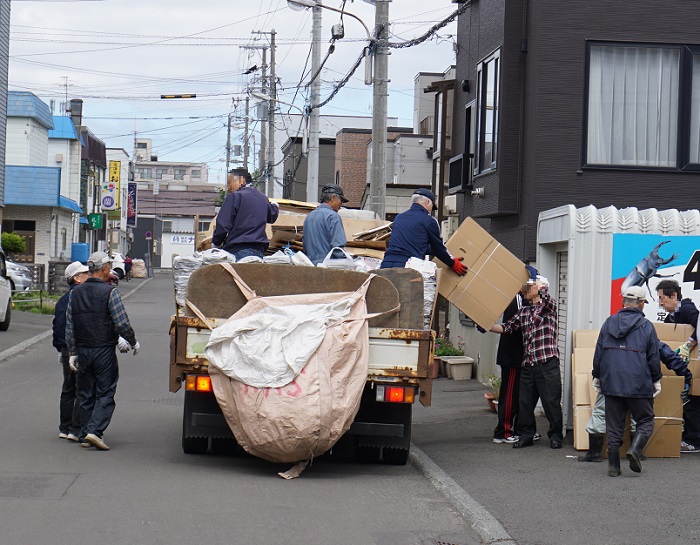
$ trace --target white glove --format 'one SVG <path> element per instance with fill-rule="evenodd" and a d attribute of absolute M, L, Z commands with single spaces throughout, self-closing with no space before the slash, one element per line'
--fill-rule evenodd
<path fill-rule="evenodd" d="M 58 354 L 58 363 L 62 365 L 63 363 L 62 354 L 60 351 Z"/>
<path fill-rule="evenodd" d="M 270 201 L 271 204 L 276 207 L 279 208 L 279 203 L 275 200 L 274 199 Z"/>
<path fill-rule="evenodd" d="M 131 347 L 127 340 L 125 339 L 121 336 L 120 335 L 118 341 L 117 346 L 118 350 L 122 353 L 127 353 L 130 349 Z"/>
<path fill-rule="evenodd" d="M 657 397 L 660 394 L 661 390 L 661 382 L 660 380 L 654 383 L 654 390 L 653 398 Z"/>
<path fill-rule="evenodd" d="M 70 369 L 74 372 L 78 372 L 78 357 L 79 356 L 75 355 L 69 357 L 69 365 Z"/>
<path fill-rule="evenodd" d="M 139 352 L 140 348 L 140 343 L 137 341 L 133 346 L 132 344 L 133 355 L 135 355 Z"/>
<path fill-rule="evenodd" d="M 686 341 L 684 344 L 679 347 L 676 351 L 683 360 L 687 363 L 689 362 L 690 356 L 691 345 L 691 341 Z"/>
<path fill-rule="evenodd" d="M 592 386 L 594 390 L 598 393 L 601 393 L 601 389 L 600 380 L 599 378 L 593 378 L 592 382 Z"/>

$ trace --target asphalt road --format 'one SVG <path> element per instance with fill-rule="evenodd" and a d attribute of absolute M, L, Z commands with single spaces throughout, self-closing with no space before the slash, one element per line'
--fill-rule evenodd
<path fill-rule="evenodd" d="M 319 459 L 297 479 L 285 482 L 276 472 L 288 468 L 246 456 L 185 455 L 181 450 L 182 393 L 168 393 L 168 318 L 175 308 L 170 274 L 162 272 L 149 282 L 137 281 L 121 287 L 123 293 L 140 286 L 125 302 L 142 348 L 141 354 L 120 356 L 120 378 L 115 415 L 104 437 L 113 450 L 106 453 L 58 439 L 58 408 L 61 374 L 49 336 L 14 354 L 12 348 L 50 328 L 51 317 L 14 314 L 10 331 L 0 334 L 0 414 L 4 415 L 0 435 L 0 545 L 57 545 L 81 542 L 121 545 L 214 543 L 303 545 L 318 544 L 434 545 L 440 543 L 471 545 L 480 542 L 461 516 L 416 468 L 340 463 Z"/>

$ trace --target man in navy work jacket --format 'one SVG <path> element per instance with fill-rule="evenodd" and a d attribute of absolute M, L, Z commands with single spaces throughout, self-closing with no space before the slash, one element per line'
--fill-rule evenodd
<path fill-rule="evenodd" d="M 605 415 L 609 464 L 608 473 L 612 478 L 621 475 L 619 450 L 622 443 L 626 415 L 629 409 L 636 422 L 636 433 L 627 454 L 630 470 L 641 473 L 641 454 L 654 429 L 654 415 L 653 400 L 661 391 L 661 374 L 658 337 L 652 323 L 644 317 L 643 309 L 646 302 L 646 292 L 644 287 L 632 286 L 623 291 L 623 308 L 603 323 L 595 348 L 592 373 L 594 390 L 605 395 Z"/>
<path fill-rule="evenodd" d="M 279 211 L 278 203 L 271 203 L 266 196 L 252 185 L 252 179 L 247 169 L 239 168 L 231 171 L 229 175 L 229 192 L 224 201 L 216 220 L 216 226 L 212 239 L 212 244 L 225 250 L 234 255 L 237 261 L 250 256 L 262 258 L 269 244 L 265 229 L 267 223 L 273 223 L 278 219 Z"/>
<path fill-rule="evenodd" d="M 392 226 L 392 230 L 387 249 L 380 268 L 403 268 L 410 257 L 415 257 L 423 260 L 427 254 L 434 255 L 460 276 L 466 274 L 467 269 L 462 262 L 463 257 L 453 258 L 448 251 L 443 243 L 437 221 L 430 215 L 435 206 L 435 195 L 429 190 L 421 188 L 414 192 L 410 209 L 396 216 Z"/>
<path fill-rule="evenodd" d="M 346 237 L 341 219 L 338 213 L 341 205 L 348 202 L 341 187 L 337 185 L 324 185 L 321 191 L 320 205 L 308 215 L 303 224 L 303 245 L 307 256 L 314 265 L 321 263 L 333 247 L 343 248 L 346 244 Z"/>

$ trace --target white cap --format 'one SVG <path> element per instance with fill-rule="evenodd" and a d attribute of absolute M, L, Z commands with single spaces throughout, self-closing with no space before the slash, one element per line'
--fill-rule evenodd
<path fill-rule="evenodd" d="M 91 253 L 88 259 L 88 265 L 92 271 L 97 271 L 101 269 L 105 265 L 113 261 L 108 254 L 104 252 L 99 251 Z"/>
<path fill-rule="evenodd" d="M 71 279 L 78 274 L 85 272 L 89 272 L 88 267 L 79 261 L 75 261 L 68 265 L 65 270 L 65 275 L 66 281 L 70 282 Z"/>
<path fill-rule="evenodd" d="M 638 286 L 631 286 L 622 291 L 622 298 L 640 301 L 647 303 L 649 302 L 646 299 L 646 291 L 644 287 Z"/>

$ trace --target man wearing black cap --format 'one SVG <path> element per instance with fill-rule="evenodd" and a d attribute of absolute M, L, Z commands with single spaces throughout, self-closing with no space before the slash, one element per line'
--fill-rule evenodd
<path fill-rule="evenodd" d="M 392 230 L 388 245 L 380 268 L 403 268 L 410 257 L 415 257 L 423 260 L 427 254 L 434 255 L 460 276 L 466 274 L 467 269 L 462 263 L 463 257 L 452 258 L 442 240 L 437 221 L 430 215 L 435 206 L 435 195 L 429 190 L 420 187 L 413 194 L 410 209 L 396 216 L 392 226 Z"/>
<path fill-rule="evenodd" d="M 324 185 L 321 191 L 320 205 L 308 215 L 304 222 L 303 229 L 303 240 L 304 250 L 308 258 L 316 265 L 323 261 L 332 248 L 337 247 L 343 248 L 346 243 L 346 235 L 338 211 L 342 204 L 349 202 L 344 196 L 342 188 L 338 185 Z"/>
<path fill-rule="evenodd" d="M 222 248 L 235 256 L 237 260 L 252 256 L 262 258 L 269 244 L 265 229 L 267 223 L 273 223 L 277 220 L 279 213 L 279 208 L 277 204 L 269 201 L 267 197 L 252 185 L 252 179 L 247 169 L 234 169 L 230 172 L 228 187 L 229 192 L 224 201 L 216 220 L 216 226 L 212 239 L 212 245 Z"/>

